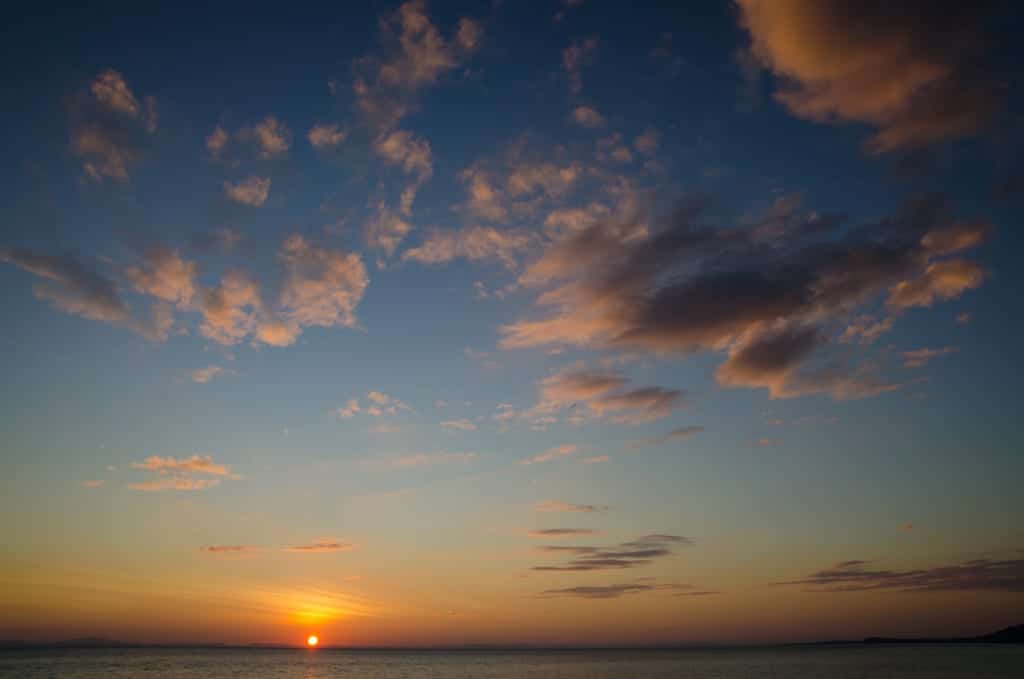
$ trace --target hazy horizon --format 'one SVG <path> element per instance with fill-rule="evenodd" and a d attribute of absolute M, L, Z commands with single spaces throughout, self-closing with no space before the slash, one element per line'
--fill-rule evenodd
<path fill-rule="evenodd" d="M 787 643 L 886 637 L 974 637 L 1024 622 L 1024 510 L 1020 370 L 1024 179 L 1019 89 L 1021 13 L 1010 6 L 798 0 L 633 4 L 580 0 L 527 3 L 410 0 L 336 5 L 225 3 L 204 10 L 113 5 L 10 10 L 5 45 L 9 95 L 0 129 L 5 155 L 0 237 L 0 309 L 5 314 L 0 389 L 0 639 L 43 641 L 98 637 L 126 642 L 300 645 L 315 634 L 323 647 L 620 646 Z"/>

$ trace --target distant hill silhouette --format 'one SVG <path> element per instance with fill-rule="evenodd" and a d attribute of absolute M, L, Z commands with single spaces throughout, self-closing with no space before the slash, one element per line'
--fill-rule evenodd
<path fill-rule="evenodd" d="M 987 634 L 974 637 L 950 638 L 905 638 L 871 637 L 864 639 L 864 643 L 986 643 L 1024 643 L 1024 624 L 1011 626 L 1001 630 Z"/>

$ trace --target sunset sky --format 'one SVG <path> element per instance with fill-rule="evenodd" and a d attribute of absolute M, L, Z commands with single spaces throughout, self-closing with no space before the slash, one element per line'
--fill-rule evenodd
<path fill-rule="evenodd" d="M 607 644 L 792 641 L 886 635 L 979 634 L 1024 620 L 1024 505 L 1020 377 L 1024 167 L 1019 72 L 1021 19 L 988 3 L 785 0 L 640 4 L 587 1 L 405 2 L 150 7 L 136 4 L 9 15 L 4 24 L 3 199 L 0 203 L 0 374 L 0 639 L 48 640 L 92 636 L 150 642 L 302 643 L 316 633 L 322 645 Z"/>

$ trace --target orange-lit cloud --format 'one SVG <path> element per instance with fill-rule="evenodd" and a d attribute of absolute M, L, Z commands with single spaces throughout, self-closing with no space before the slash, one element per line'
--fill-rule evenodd
<path fill-rule="evenodd" d="M 287 547 L 281 551 L 296 553 L 326 553 L 347 552 L 356 549 L 358 545 L 327 538 L 307 544 Z"/>
<path fill-rule="evenodd" d="M 556 459 L 574 454 L 578 449 L 576 445 L 570 444 L 554 447 L 543 452 L 523 460 L 521 464 L 528 465 L 549 462 Z"/>
<path fill-rule="evenodd" d="M 781 79 L 776 98 L 796 115 L 819 122 L 860 122 L 877 128 L 868 145 L 875 153 L 924 145 L 977 132 L 995 110 L 999 102 L 998 87 L 978 67 L 977 57 L 985 45 L 983 31 L 986 3 L 939 3 L 917 0 L 894 3 L 875 2 L 850 4 L 844 0 L 738 0 L 741 22 L 750 34 L 754 56 Z"/>
<path fill-rule="evenodd" d="M 533 508 L 535 512 L 573 512 L 588 513 L 605 511 L 611 508 L 604 505 L 582 504 L 577 504 L 554 501 L 546 501 L 535 504 Z"/>
<path fill-rule="evenodd" d="M 932 359 L 948 355 L 956 352 L 960 349 L 955 346 L 947 346 L 937 349 L 924 348 L 920 349 L 902 352 L 902 357 L 904 360 L 904 367 L 909 368 L 921 368 L 927 365 Z"/>

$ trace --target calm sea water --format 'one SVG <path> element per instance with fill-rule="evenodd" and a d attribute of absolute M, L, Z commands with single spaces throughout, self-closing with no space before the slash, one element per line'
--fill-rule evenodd
<path fill-rule="evenodd" d="M 363 679 L 449 678 L 500 679 L 520 678 L 581 679 L 633 677 L 700 679 L 876 679 L 909 677 L 935 679 L 988 678 L 1024 678 L 1024 647 L 985 645 L 928 645 L 655 651 L 387 652 L 320 650 L 314 652 L 279 650 L 122 650 L 0 651 L 0 677 L 27 679 L 62 677 L 85 679 L 141 677 L 150 678 L 194 678 L 315 679 L 340 678 Z"/>

